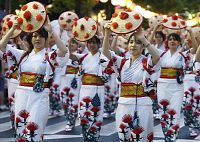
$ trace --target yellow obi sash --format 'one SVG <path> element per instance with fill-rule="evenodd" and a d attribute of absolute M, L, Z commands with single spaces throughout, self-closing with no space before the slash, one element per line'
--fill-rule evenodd
<path fill-rule="evenodd" d="M 183 70 L 182 69 L 172 68 L 162 67 L 161 70 L 160 78 L 176 79 L 177 77 L 177 72 L 179 71 L 183 72 Z"/>
<path fill-rule="evenodd" d="M 103 86 L 104 84 L 104 83 L 100 77 L 96 75 L 92 74 L 84 74 L 82 78 L 82 84 L 85 85 L 90 85 L 99 86 Z"/>
<path fill-rule="evenodd" d="M 75 67 L 67 65 L 66 72 L 66 74 L 77 74 L 78 72 L 78 67 Z"/>

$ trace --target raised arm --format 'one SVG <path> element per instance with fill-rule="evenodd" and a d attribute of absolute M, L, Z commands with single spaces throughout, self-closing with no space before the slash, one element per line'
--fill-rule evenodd
<path fill-rule="evenodd" d="M 54 32 L 52 29 L 49 18 L 47 18 L 47 20 L 44 26 L 47 31 L 51 34 L 54 39 L 57 46 L 59 50 L 58 51 L 58 56 L 60 57 L 64 57 L 66 53 L 69 53 L 68 49 L 64 44 L 59 36 L 55 33 Z"/>
<path fill-rule="evenodd" d="M 5 52 L 6 48 L 5 50 L 7 44 L 15 29 L 17 28 L 18 24 L 17 22 L 14 22 L 13 26 L 11 28 L 6 34 L 5 37 L 4 35 L 0 41 L 0 50 L 4 52 Z"/>
<path fill-rule="evenodd" d="M 155 27 L 154 27 L 152 32 L 151 33 L 148 38 L 148 41 L 152 44 L 153 44 L 153 40 L 155 35 L 155 33 L 157 30 L 161 25 L 159 22 L 156 26 L 155 24 Z"/>
<path fill-rule="evenodd" d="M 111 32 L 110 27 L 110 23 L 106 23 L 104 26 L 105 30 L 105 34 L 103 40 L 102 49 L 102 53 L 109 59 L 111 59 L 110 51 L 109 50 L 110 48 L 109 39 Z"/>
<path fill-rule="evenodd" d="M 189 33 L 192 41 L 192 46 L 191 53 L 194 54 L 196 53 L 198 46 L 198 44 L 193 33 L 191 29 L 191 27 L 187 27 L 186 29 Z"/>
<path fill-rule="evenodd" d="M 146 49 L 147 47 L 148 52 L 151 54 L 152 58 L 153 64 L 157 64 L 157 62 L 158 62 L 160 57 L 158 52 L 150 42 L 146 39 L 144 35 L 144 31 L 141 29 L 139 32 L 135 33 L 136 39 L 140 40 L 144 46 Z"/>
<path fill-rule="evenodd" d="M 195 61 L 200 63 L 200 44 L 196 52 Z"/>

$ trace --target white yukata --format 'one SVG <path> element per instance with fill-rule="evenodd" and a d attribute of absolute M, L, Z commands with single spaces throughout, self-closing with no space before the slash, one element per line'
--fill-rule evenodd
<path fill-rule="evenodd" d="M 75 121 L 78 115 L 78 105 L 79 95 L 81 83 L 80 77 L 78 74 L 78 70 L 79 66 L 77 61 L 72 61 L 70 58 L 65 69 L 65 75 L 61 80 L 62 84 L 61 89 L 61 94 L 60 92 L 62 103 L 63 103 L 63 107 L 65 114 L 65 115 L 67 122 L 66 124 L 70 127 L 72 127 L 75 125 Z"/>
<path fill-rule="evenodd" d="M 81 69 L 80 71 L 83 75 L 82 80 L 82 84 L 80 90 L 79 98 L 80 112 L 80 123 L 82 127 L 83 137 L 84 137 L 84 141 L 90 141 L 94 142 L 98 141 L 100 135 L 100 131 L 103 119 L 104 101 L 104 84 L 98 85 L 94 84 L 92 85 L 89 81 L 88 85 L 83 83 L 83 80 L 84 76 L 89 75 L 88 79 L 89 78 L 93 76 L 102 76 L 104 66 L 103 63 L 99 64 L 100 62 L 100 57 L 104 56 L 99 52 L 98 52 L 94 55 L 93 55 L 89 52 L 87 56 L 85 56 L 81 64 Z M 97 80 L 92 80 L 95 81 Z"/>
<path fill-rule="evenodd" d="M 141 142 L 148 142 L 153 141 L 153 117 L 152 104 L 152 100 L 146 95 L 138 97 L 123 97 L 120 90 L 120 96 L 118 102 L 118 106 L 116 112 L 116 124 L 120 141 L 130 141 L 137 140 Z M 149 75 L 144 68 L 142 62 L 145 57 L 145 56 L 141 55 L 135 60 L 131 66 L 130 65 L 130 59 L 127 60 L 123 66 L 121 70 L 120 76 L 122 84 L 123 83 L 133 83 L 138 85 L 141 84 L 145 89 L 146 84 L 145 83 L 146 77 L 149 77 Z M 115 64 L 117 64 L 117 67 L 120 68 L 122 61 L 123 58 L 118 56 L 111 52 L 111 58 L 115 58 L 116 60 Z M 151 60 L 148 60 L 148 64 L 150 64 Z M 136 118 L 138 115 L 139 119 L 134 119 L 134 117 Z M 137 92 L 135 96 L 139 94 Z M 132 92 L 127 92 L 130 93 Z"/>
<path fill-rule="evenodd" d="M 180 115 L 184 91 L 183 93 L 184 88 L 182 83 L 178 83 L 177 81 L 181 81 L 182 77 L 178 77 L 177 75 L 178 73 L 177 69 L 178 69 L 183 71 L 185 64 L 185 60 L 183 56 L 184 54 L 185 56 L 186 52 L 181 52 L 181 53 L 177 50 L 172 56 L 169 50 L 167 52 L 162 54 L 160 58 L 161 71 L 159 79 L 158 78 L 157 89 L 158 101 L 163 110 L 161 113 L 162 114 L 161 119 L 161 126 L 163 127 L 163 131 L 166 140 L 169 139 L 167 140 L 175 141 L 178 133 L 180 120 Z M 170 71 L 166 71 L 163 78 L 162 73 L 162 69 L 164 68 L 176 70 L 175 74 L 176 75 L 171 78 L 169 77 L 170 75 L 165 76 L 167 72 L 168 75 Z M 171 117 L 172 119 L 169 118 Z"/>
<path fill-rule="evenodd" d="M 189 53 L 185 55 L 187 59 L 186 62 L 185 72 L 184 81 L 184 93 L 183 106 L 183 110 L 185 125 L 191 128 L 195 129 L 199 129 L 200 127 L 200 115 L 199 117 L 200 109 L 200 70 L 200 63 L 196 62 L 194 62 L 194 56 L 196 56 Z"/>
<path fill-rule="evenodd" d="M 16 96 L 15 101 L 15 110 L 16 132 L 16 141 L 26 139 L 29 141 L 33 141 L 35 142 L 42 141 L 43 137 L 43 133 L 47 122 L 48 117 L 49 105 L 49 88 L 44 88 L 44 90 L 40 92 L 37 92 L 33 91 L 33 87 L 29 87 L 25 85 L 19 84 L 19 85 L 16 90 L 15 95 Z M 57 62 L 61 67 L 68 59 L 68 54 L 64 57 L 56 57 L 56 52 L 48 52 L 50 64 L 45 57 L 46 49 L 42 49 L 42 50 L 36 53 L 33 50 L 30 54 L 23 58 L 23 59 L 19 66 L 18 70 L 20 75 L 19 78 L 21 82 L 22 76 L 23 74 L 28 73 L 32 74 L 34 73 L 44 75 L 44 82 L 48 82 L 53 76 L 53 69 L 50 65 L 54 66 Z M 21 58 L 23 53 L 16 49 L 7 46 L 7 50 L 11 51 L 13 55 L 17 58 L 17 62 Z M 25 80 L 28 79 L 27 77 Z M 37 85 L 39 84 L 34 84 Z"/>

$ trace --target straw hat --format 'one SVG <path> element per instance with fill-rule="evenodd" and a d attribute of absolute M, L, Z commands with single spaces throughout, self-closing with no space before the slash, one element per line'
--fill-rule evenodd
<path fill-rule="evenodd" d="M 178 16 L 174 15 L 169 17 L 168 17 L 164 19 L 163 20 L 162 25 L 167 28 L 177 30 L 182 29 L 186 27 L 186 22 Z"/>
<path fill-rule="evenodd" d="M 8 15 L 6 15 L 2 20 L 1 27 L 2 25 L 2 34 L 5 35 L 10 29 L 15 21 L 18 17 L 16 15 L 10 14 Z M 11 37 L 12 38 L 14 38 L 18 36 L 22 32 L 20 28 L 18 27 L 13 33 Z"/>
<path fill-rule="evenodd" d="M 154 26 L 163 21 L 163 16 L 161 15 L 157 15 L 155 16 L 151 16 L 153 17 L 149 18 L 148 23 L 150 28 L 154 28 Z"/>
<path fill-rule="evenodd" d="M 85 17 L 80 19 L 76 21 L 75 21 L 73 26 L 72 31 L 73 34 L 75 39 L 81 41 L 86 41 L 90 39 L 96 34 L 98 26 L 97 28 L 97 22 L 91 18 L 89 17 Z"/>
<path fill-rule="evenodd" d="M 30 2 L 25 5 L 23 5 L 18 15 L 19 19 L 18 17 L 18 23 L 21 24 L 20 27 L 24 32 L 34 32 L 40 29 L 44 24 L 46 19 L 47 13 L 45 7 L 41 3 L 34 1 L 32 2 Z"/>
<path fill-rule="evenodd" d="M 73 26 L 74 22 L 78 20 L 78 17 L 76 13 L 69 11 L 65 11 L 67 12 L 63 12 L 59 17 L 59 20 L 58 20 L 61 27 L 66 30 L 71 30 Z"/>
<path fill-rule="evenodd" d="M 142 25 L 143 19 L 142 15 L 137 12 L 134 11 L 130 12 L 122 11 L 123 12 L 116 13 L 115 12 L 112 16 L 111 22 L 112 20 L 111 26 L 111 30 L 116 33 L 119 34 L 124 34 L 132 32 L 136 30 Z"/>

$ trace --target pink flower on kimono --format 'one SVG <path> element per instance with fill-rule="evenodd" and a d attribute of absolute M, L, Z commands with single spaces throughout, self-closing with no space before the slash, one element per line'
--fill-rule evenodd
<path fill-rule="evenodd" d="M 13 120 L 15 119 L 15 113 L 12 111 L 10 115 L 10 119 Z"/>
<path fill-rule="evenodd" d="M 27 126 L 26 127 L 27 129 L 33 132 L 34 131 L 38 129 L 38 125 L 36 123 L 32 122 L 28 122 Z"/>
<path fill-rule="evenodd" d="M 54 51 L 50 56 L 50 58 L 51 60 L 55 60 L 57 56 L 57 53 Z"/>
<path fill-rule="evenodd" d="M 56 90 L 59 86 L 58 84 L 54 84 L 53 86 Z"/>
<path fill-rule="evenodd" d="M 198 117 L 199 115 L 200 114 L 196 111 L 194 112 L 193 113 L 194 117 Z"/>
<path fill-rule="evenodd" d="M 164 121 L 161 121 L 160 123 L 162 127 L 166 127 L 167 125 L 168 124 Z"/>
<path fill-rule="evenodd" d="M 69 106 L 70 105 L 64 104 L 63 105 L 63 109 L 67 109 Z"/>
<path fill-rule="evenodd" d="M 66 87 L 62 90 L 67 93 L 68 92 L 70 91 L 70 88 Z"/>
<path fill-rule="evenodd" d="M 123 130 L 127 127 L 125 124 L 121 123 L 119 127 L 122 131 Z"/>
<path fill-rule="evenodd" d="M 192 105 L 189 104 L 185 106 L 184 109 L 184 110 L 188 110 L 186 111 L 191 110 L 192 110 Z"/>
<path fill-rule="evenodd" d="M 6 55 L 7 53 L 7 56 L 12 57 L 13 55 L 11 51 L 9 51 L 11 50 L 7 51 Z"/>
<path fill-rule="evenodd" d="M 88 111 L 85 111 L 84 114 L 84 115 L 88 117 L 92 114 Z"/>
<path fill-rule="evenodd" d="M 76 95 L 74 93 L 70 93 L 69 96 L 69 98 L 72 98 Z"/>
<path fill-rule="evenodd" d="M 173 130 L 177 131 L 180 127 L 177 123 L 176 125 L 173 125 L 172 128 Z"/>
<path fill-rule="evenodd" d="M 115 98 L 113 97 L 115 96 L 111 95 L 108 97 L 112 100 Z"/>
<path fill-rule="evenodd" d="M 200 99 L 200 95 L 198 95 L 193 98 L 199 101 Z"/>
<path fill-rule="evenodd" d="M 80 103 L 80 107 L 82 107 L 84 105 L 81 101 Z"/>
<path fill-rule="evenodd" d="M 86 103 L 89 103 L 93 100 L 89 97 L 84 97 L 82 101 Z"/>
<path fill-rule="evenodd" d="M 26 110 L 22 110 L 19 112 L 19 116 L 25 119 L 27 119 L 29 116 L 29 112 L 26 111 Z"/>
<path fill-rule="evenodd" d="M 192 93 L 193 93 L 197 90 L 193 87 L 192 87 L 188 89 L 190 90 L 189 91 Z"/>
<path fill-rule="evenodd" d="M 21 138 L 17 138 L 16 141 L 17 142 L 26 142 L 26 139 L 23 137 L 19 137 Z"/>
<path fill-rule="evenodd" d="M 72 109 L 69 110 L 70 113 L 74 113 L 74 110 Z"/>
<path fill-rule="evenodd" d="M 27 129 L 24 129 L 22 133 L 25 135 L 28 133 Z"/>
<path fill-rule="evenodd" d="M 170 111 L 169 109 L 167 113 L 171 116 L 175 115 L 176 113 L 176 111 L 174 109 L 170 109 Z"/>
<path fill-rule="evenodd" d="M 12 71 L 14 71 L 15 67 L 16 66 L 11 66 L 10 69 Z"/>
<path fill-rule="evenodd" d="M 132 130 L 133 133 L 137 135 L 139 135 L 144 131 L 142 127 L 138 126 L 140 127 L 136 127 L 138 128 Z"/>
<path fill-rule="evenodd" d="M 167 129 L 167 134 L 170 135 L 171 135 L 173 134 L 173 130 L 169 129 L 168 131 Z"/>
<path fill-rule="evenodd" d="M 162 117 L 164 119 L 168 119 L 169 118 L 168 114 L 162 114 L 161 118 Z"/>
<path fill-rule="evenodd" d="M 110 86 L 106 85 L 105 84 L 105 89 L 108 90 L 110 90 Z"/>
<path fill-rule="evenodd" d="M 132 116 L 129 114 L 125 114 L 123 117 L 122 121 L 125 123 L 132 123 Z"/>
<path fill-rule="evenodd" d="M 15 121 L 16 123 L 17 124 L 21 122 L 21 120 L 18 116 Z"/>
<path fill-rule="evenodd" d="M 153 133 L 149 133 L 147 136 L 148 141 L 151 142 L 153 141 Z"/>
<path fill-rule="evenodd" d="M 96 130 L 98 129 L 94 126 L 91 126 L 89 129 L 89 131 L 94 132 L 98 131 Z"/>
<path fill-rule="evenodd" d="M 100 108 L 99 110 L 99 107 L 93 107 L 92 106 L 91 111 L 95 113 L 99 112 Z"/>
<path fill-rule="evenodd" d="M 78 105 L 74 104 L 76 105 L 73 105 L 73 107 L 74 109 L 78 109 Z"/>
<path fill-rule="evenodd" d="M 64 92 L 61 92 L 60 95 L 63 96 L 64 96 Z"/>
<path fill-rule="evenodd" d="M 8 101 L 10 103 L 14 102 L 13 101 L 13 98 L 9 98 Z"/>
<path fill-rule="evenodd" d="M 98 121 L 94 124 L 98 127 L 102 126 L 102 122 L 100 121 Z"/>
<path fill-rule="evenodd" d="M 83 125 L 85 125 L 89 123 L 89 121 L 87 119 L 83 118 L 80 119 L 80 124 Z"/>
<path fill-rule="evenodd" d="M 164 106 L 168 106 L 170 104 L 168 100 L 164 99 L 163 98 L 160 102 L 161 105 Z"/>
<path fill-rule="evenodd" d="M 188 93 L 190 92 L 186 91 L 184 92 L 185 96 L 188 96 L 190 94 Z"/>

